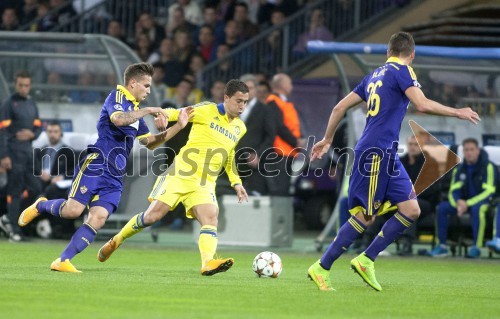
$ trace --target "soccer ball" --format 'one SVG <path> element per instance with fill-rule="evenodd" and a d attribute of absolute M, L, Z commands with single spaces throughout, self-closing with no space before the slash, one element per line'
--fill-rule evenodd
<path fill-rule="evenodd" d="M 256 274 L 260 277 L 264 277 L 277 278 L 280 274 L 282 270 L 282 263 L 280 257 L 276 254 L 272 252 L 267 251 L 259 253 L 254 259 L 253 264 L 253 269 Z"/>

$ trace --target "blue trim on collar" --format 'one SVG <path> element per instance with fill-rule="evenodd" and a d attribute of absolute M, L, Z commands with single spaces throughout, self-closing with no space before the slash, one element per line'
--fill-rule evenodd
<path fill-rule="evenodd" d="M 221 115 L 225 115 L 226 111 L 225 113 L 224 104 L 222 103 L 218 104 L 217 105 L 218 110 Z"/>

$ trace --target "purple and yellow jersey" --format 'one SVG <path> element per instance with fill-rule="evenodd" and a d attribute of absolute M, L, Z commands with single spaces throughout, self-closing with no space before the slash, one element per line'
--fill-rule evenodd
<path fill-rule="evenodd" d="M 183 187 L 187 189 L 191 189 L 206 185 L 215 188 L 215 182 L 223 166 L 226 171 L 232 186 L 236 184 L 241 184 L 241 180 L 238 175 L 236 168 L 234 157 L 236 145 L 246 132 L 246 127 L 243 121 L 237 117 L 230 121 L 229 120 L 223 105 L 210 102 L 203 102 L 194 106 L 194 111 L 189 121 L 193 123 L 186 146 L 182 147 L 179 153 L 175 158 L 172 168 L 168 170 L 168 175 L 173 175 L 178 179 L 182 180 L 182 185 L 175 185 L 175 187 Z M 166 109 L 170 121 L 174 121 L 178 119 L 179 110 L 173 109 Z"/>
<path fill-rule="evenodd" d="M 136 138 L 140 138 L 149 135 L 149 130 L 143 118 L 127 126 L 115 126 L 112 122 L 112 117 L 118 112 L 129 112 L 139 109 L 139 104 L 134 97 L 125 87 L 118 85 L 116 89 L 111 92 L 105 101 L 101 111 L 99 120 L 97 124 L 98 138 L 95 144 L 88 146 L 88 153 L 97 153 L 100 155 L 92 162 L 92 166 L 97 165 L 104 165 L 104 174 L 108 173 L 112 176 L 121 180 L 124 174 L 128 158 Z"/>
<path fill-rule="evenodd" d="M 353 92 L 359 95 L 367 104 L 366 124 L 362 135 L 354 150 L 363 151 L 368 149 L 379 148 L 385 153 L 396 154 L 397 150 L 401 125 L 410 101 L 404 93 L 410 86 L 421 87 L 411 66 L 404 65 L 397 57 L 390 57 L 384 65 L 378 68 L 364 78 L 356 87 Z"/>

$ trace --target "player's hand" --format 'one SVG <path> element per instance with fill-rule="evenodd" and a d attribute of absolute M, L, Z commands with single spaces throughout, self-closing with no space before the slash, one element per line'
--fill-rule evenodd
<path fill-rule="evenodd" d="M 165 110 L 159 107 L 147 107 L 148 113 L 155 117 L 163 116 L 167 122 L 169 118 Z"/>
<path fill-rule="evenodd" d="M 328 151 L 331 145 L 331 142 L 328 142 L 324 139 L 323 139 L 317 143 L 312 147 L 311 154 L 311 161 L 315 160 L 316 159 L 321 159 L 323 155 L 324 154 Z"/>
<path fill-rule="evenodd" d="M 29 141 L 33 139 L 34 139 L 35 135 L 34 134 L 31 130 L 27 129 L 21 129 L 20 131 L 16 132 L 16 139 L 20 141 Z"/>
<path fill-rule="evenodd" d="M 236 192 L 238 199 L 238 203 L 242 203 L 244 199 L 247 203 L 248 201 L 248 195 L 245 189 L 242 185 L 238 184 L 234 186 L 234 188 Z"/>
<path fill-rule="evenodd" d="M 462 119 L 463 120 L 467 120 L 475 124 L 478 124 L 479 120 L 480 122 L 481 120 L 478 114 L 469 107 L 465 107 L 465 108 L 458 109 L 458 118 Z"/>
<path fill-rule="evenodd" d="M 168 117 L 162 116 L 155 116 L 154 118 L 154 122 L 155 126 L 159 132 L 162 132 L 166 130 L 168 125 Z"/>
<path fill-rule="evenodd" d="M 468 207 L 465 200 L 461 199 L 457 200 L 457 215 L 459 218 L 461 217 L 467 212 L 468 208 Z"/>
<path fill-rule="evenodd" d="M 12 163 L 10 157 L 3 157 L 5 158 L 1 159 L 0 164 L 1 167 L 6 170 L 10 170 L 12 167 Z"/>

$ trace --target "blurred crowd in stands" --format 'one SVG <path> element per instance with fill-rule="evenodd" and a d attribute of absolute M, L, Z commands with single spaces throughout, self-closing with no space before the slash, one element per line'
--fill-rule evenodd
<path fill-rule="evenodd" d="M 161 14 L 146 11 L 137 13 L 132 32 L 128 35 L 126 30 L 131 30 L 120 17 L 114 17 L 109 12 L 120 12 L 120 6 L 126 11 L 127 1 L 106 1 L 107 8 L 86 18 L 86 23 L 105 24 L 106 34 L 121 41 L 132 48 L 141 60 L 152 63 L 159 74 L 154 79 L 163 102 L 181 105 L 186 103 L 199 102 L 203 96 L 209 98 L 212 91 L 220 83 L 205 83 L 200 73 L 204 66 L 227 55 L 230 51 L 269 27 L 281 24 L 291 15 L 312 1 L 288 0 L 248 0 L 244 1 L 226 0 L 172 0 Z M 3 0 L 0 5 L 2 16 L 1 30 L 9 30 L 52 31 L 57 26 L 77 16 L 82 9 L 90 8 L 104 1 L 97 0 L 76 1 L 54 0 L 29 0 L 19 1 Z M 293 54 L 304 55 L 307 41 L 312 39 L 333 40 L 333 33 L 325 26 L 323 12 L 318 9 L 310 12 L 308 31 L 296 36 L 297 41 L 293 46 Z M 99 100 L 99 95 L 95 92 L 73 92 L 64 96 L 63 100 L 81 103 L 92 103 Z M 229 60 L 218 67 L 218 76 L 222 82 L 242 74 L 233 74 L 231 65 L 242 62 Z M 101 85 L 108 83 L 106 79 L 97 80 L 92 74 L 82 73 L 76 84 L 83 86 Z M 64 75 L 57 72 L 57 68 L 49 68 L 50 72 L 45 80 L 49 84 L 65 83 Z M 282 49 L 278 32 L 269 35 L 269 50 L 276 51 Z M 43 98 L 51 100 L 59 100 L 58 91 Z M 259 80 L 266 81 L 271 74 L 258 74 Z M 176 95 L 179 88 L 181 96 L 188 90 L 189 100 Z M 347 5 L 352 0 L 338 0 Z"/>

